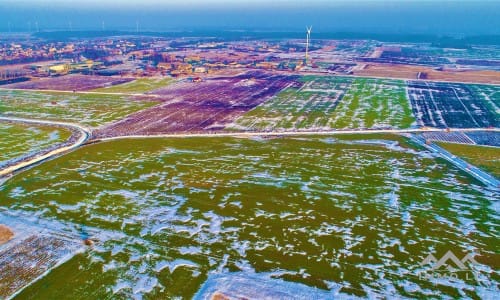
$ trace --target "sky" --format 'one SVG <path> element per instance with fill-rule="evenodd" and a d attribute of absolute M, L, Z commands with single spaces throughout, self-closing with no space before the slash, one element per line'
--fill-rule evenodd
<path fill-rule="evenodd" d="M 59 30 L 136 30 L 138 24 L 141 31 L 201 30 L 252 30 L 275 31 L 302 31 L 305 25 L 313 25 L 315 31 L 326 32 L 412 33 L 427 34 L 473 35 L 480 34 L 500 34 L 500 0 L 307 0 L 174 0 L 0 0 L 0 32 L 13 31 L 35 31 L 37 26 L 40 31 Z"/>

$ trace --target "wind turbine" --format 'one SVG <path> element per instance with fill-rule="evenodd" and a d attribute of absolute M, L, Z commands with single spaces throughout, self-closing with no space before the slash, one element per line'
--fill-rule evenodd
<path fill-rule="evenodd" d="M 306 39 L 306 52 L 305 56 L 306 64 L 307 65 L 309 53 L 308 53 L 309 51 L 310 37 L 312 29 L 312 26 L 307 27 L 306 25 L 307 34 Z"/>

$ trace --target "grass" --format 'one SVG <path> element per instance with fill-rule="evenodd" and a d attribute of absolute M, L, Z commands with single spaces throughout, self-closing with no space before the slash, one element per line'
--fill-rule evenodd
<path fill-rule="evenodd" d="M 61 128 L 45 126 L 16 124 L 12 123 L 0 122 L 0 166 L 7 161 L 21 156 L 41 150 L 57 143 L 64 142 L 71 136 L 71 131 Z"/>
<path fill-rule="evenodd" d="M 138 101 L 132 100 L 124 96 L 64 93 L 12 91 L 0 90 L 0 114 L 10 116 L 39 119 L 58 120 L 78 123 L 91 126 L 97 126 L 121 119 L 125 116 L 140 110 L 156 105 L 158 102 L 150 101 Z"/>
<path fill-rule="evenodd" d="M 285 130 L 308 129 L 344 129 L 385 127 L 408 128 L 415 122 L 409 102 L 406 97 L 405 85 L 403 81 L 359 78 L 352 78 L 332 76 L 323 77 L 313 76 L 304 76 L 305 85 L 302 89 L 291 88 L 284 90 L 276 96 L 252 110 L 236 120 L 233 126 L 229 126 L 229 129 L 240 128 L 254 130 Z"/>
<path fill-rule="evenodd" d="M 58 299 L 133 298 L 144 294 L 145 298 L 192 298 L 209 273 L 245 270 L 268 273 L 277 277 L 325 289 L 334 282 L 340 285 L 340 293 L 361 296 L 374 293 L 400 298 L 451 297 L 462 287 L 472 295 L 479 283 L 467 279 L 459 286 L 444 279 L 437 285 L 412 274 L 431 249 L 437 258 L 450 249 L 457 253 L 466 253 L 472 248 L 486 257 L 493 257 L 497 250 L 497 232 L 491 221 L 497 213 L 491 206 L 491 196 L 465 174 L 445 163 L 406 147 L 403 136 L 373 135 L 370 144 L 356 136 L 338 136 L 319 138 L 307 137 L 264 139 L 198 138 L 119 140 L 89 145 L 20 174 L 0 186 L 0 210 L 58 220 L 67 227 L 86 232 L 98 242 L 93 250 L 72 259 L 23 291 L 19 298 Z M 477 268 L 482 280 L 491 281 L 489 268 Z"/>
<path fill-rule="evenodd" d="M 328 127 L 328 123 L 334 110 L 345 91 L 350 85 L 351 79 L 339 77 L 326 77 L 308 76 L 303 78 L 304 83 L 304 87 L 300 89 L 294 88 L 289 88 L 283 91 L 268 101 L 252 110 L 236 120 L 235 127 L 242 127 L 247 129 L 260 130 L 314 129 L 323 129 Z"/>
<path fill-rule="evenodd" d="M 335 111 L 330 126 L 333 128 L 368 128 L 383 127 L 408 128 L 415 122 L 409 102 L 406 96 L 405 85 L 404 81 L 379 79 L 356 78 L 353 82 Z"/>
<path fill-rule="evenodd" d="M 496 147 L 492 147 L 476 145 L 470 145 L 450 143 L 439 142 L 438 145 L 455 155 L 462 158 L 473 165 L 482 168 L 498 178 L 500 178 L 500 148 Z"/>
<path fill-rule="evenodd" d="M 175 80 L 169 77 L 167 78 L 140 78 L 133 81 L 122 84 L 112 86 L 93 90 L 93 91 L 98 92 L 123 93 L 143 93 L 167 86 Z"/>

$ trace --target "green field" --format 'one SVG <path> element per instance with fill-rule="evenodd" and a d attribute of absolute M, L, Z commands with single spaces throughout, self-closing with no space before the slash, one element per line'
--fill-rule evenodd
<path fill-rule="evenodd" d="M 463 159 L 471 164 L 483 169 L 488 172 L 500 179 L 500 147 L 491 147 L 475 145 L 470 145 L 439 142 L 439 146 L 445 149 L 451 153 Z"/>
<path fill-rule="evenodd" d="M 363 140 L 353 136 L 316 138 L 308 137 L 265 139 L 205 138 L 122 140 L 89 145 L 20 174 L 0 186 L 0 211 L 61 221 L 65 227 L 88 232 L 97 243 L 92 250 L 78 255 L 23 291 L 18 299 L 127 299 L 144 297 L 148 299 L 191 298 L 210 273 L 239 271 L 260 273 L 332 291 L 338 298 L 345 294 L 386 298 L 416 297 L 420 298 L 477 297 L 494 288 L 499 277 L 487 267 L 498 252 L 498 231 L 494 224 L 499 216 L 492 204 L 494 197 L 477 182 L 448 164 L 414 148 L 401 137 L 386 135 Z M 481 254 L 475 259 L 483 264 L 474 271 L 476 278 L 442 279 L 437 283 L 419 278 L 415 273 L 423 268 L 420 264 L 429 253 L 441 258 L 449 249 L 458 254 L 473 252 Z"/>
<path fill-rule="evenodd" d="M 408 128 L 415 122 L 409 102 L 406 96 L 406 86 L 404 81 L 379 79 L 356 78 L 335 111 L 330 124 L 331 128 L 372 128 L 381 127 Z"/>
<path fill-rule="evenodd" d="M 71 135 L 70 131 L 62 128 L 36 125 L 27 125 L 15 123 L 0 122 L 0 166 L 7 161 L 21 156 L 41 150 L 57 143 L 66 141 Z"/>
<path fill-rule="evenodd" d="M 93 90 L 93 91 L 100 92 L 126 93 L 143 93 L 167 86 L 175 80 L 169 77 L 167 78 L 140 78 L 133 81 L 122 84 L 112 86 Z"/>
<path fill-rule="evenodd" d="M 150 101 L 138 101 L 130 99 L 124 96 L 112 95 L 86 94 L 16 91 L 0 90 L 0 114 L 6 116 L 11 116 L 36 119 L 59 120 L 78 123 L 91 126 L 98 126 L 110 122 L 118 120 L 131 113 L 156 105 L 158 102 Z"/>
<path fill-rule="evenodd" d="M 304 86 L 300 90 L 296 88 L 289 88 L 283 91 L 268 101 L 257 107 L 236 120 L 235 124 L 230 127 L 257 130 L 274 130 L 324 128 L 329 128 L 329 123 L 331 116 L 337 105 L 339 100 L 351 83 L 351 79 L 339 77 L 317 77 L 309 76 L 304 78 Z"/>
<path fill-rule="evenodd" d="M 228 129 L 265 130 L 331 129 L 375 128 L 380 127 L 409 128 L 415 120 L 406 97 L 404 81 L 375 79 L 353 78 L 330 76 L 326 77 L 308 76 L 303 78 L 305 83 L 301 89 L 290 88 L 283 91 L 268 101 L 260 105 L 236 120 Z"/>

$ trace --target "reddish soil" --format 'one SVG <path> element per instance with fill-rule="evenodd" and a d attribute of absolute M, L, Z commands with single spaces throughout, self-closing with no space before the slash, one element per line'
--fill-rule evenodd
<path fill-rule="evenodd" d="M 225 124 L 231 122 L 237 117 L 265 101 L 286 87 L 292 85 L 300 86 L 295 76 L 281 75 L 276 75 L 260 72 L 250 72 L 239 76 L 231 77 L 219 77 L 209 78 L 202 82 L 196 83 L 185 80 L 154 91 L 163 100 L 162 104 L 131 115 L 124 119 L 101 129 L 96 132 L 96 137 L 104 137 L 137 134 L 149 134 L 214 131 L 223 129 Z"/>
<path fill-rule="evenodd" d="M 7 226 L 0 224 L 0 245 L 4 244 L 5 243 L 11 239 L 14 235 L 14 234 Z"/>
<path fill-rule="evenodd" d="M 439 81 L 460 82 L 483 83 L 496 84 L 500 84 L 500 72 L 494 71 L 465 71 L 447 70 L 439 71 L 429 67 L 421 66 L 402 65 L 380 64 L 368 64 L 363 70 L 355 71 L 355 75 L 365 76 L 388 77 L 407 79 L 416 79 L 419 72 L 427 73 L 427 79 Z"/>
<path fill-rule="evenodd" d="M 82 75 L 77 74 L 37 79 L 1 86 L 5 88 L 26 89 L 53 90 L 70 91 L 76 90 L 77 91 L 84 91 L 99 88 L 106 86 L 119 84 L 131 81 L 134 79 L 132 78 L 128 78 L 105 76 Z"/>

